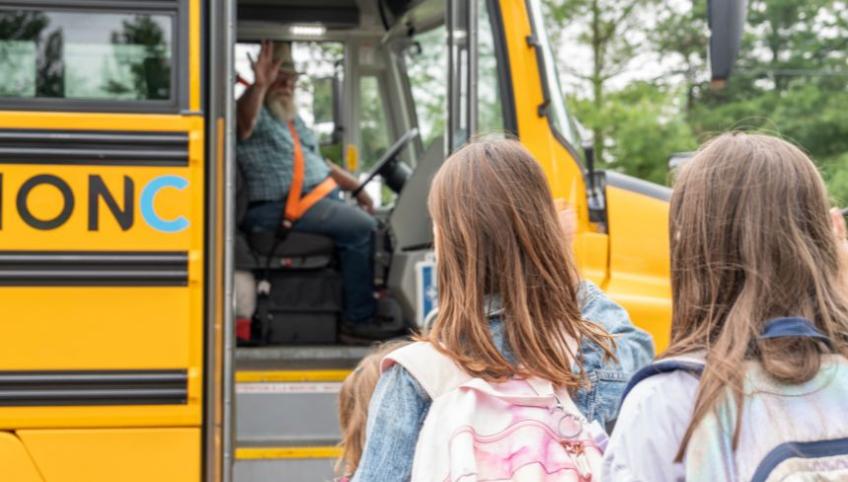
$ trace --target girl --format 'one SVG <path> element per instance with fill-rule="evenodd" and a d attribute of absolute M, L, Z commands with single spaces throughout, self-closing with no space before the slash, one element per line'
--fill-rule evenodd
<path fill-rule="evenodd" d="M 434 228 L 438 284 L 439 310 L 433 329 L 423 338 L 451 359 L 469 375 L 488 381 L 503 381 L 513 377 L 537 377 L 562 388 L 569 388 L 580 411 L 589 419 L 605 424 L 613 422 L 627 375 L 650 360 L 653 349 L 649 335 L 633 326 L 626 312 L 603 295 L 594 285 L 578 280 L 545 178 L 537 162 L 517 141 L 482 140 L 466 146 L 445 161 L 433 181 L 428 202 Z M 353 481 L 409 481 L 418 436 L 432 401 L 423 387 L 402 365 L 394 364 L 383 373 L 370 404 L 365 448 Z"/>
<path fill-rule="evenodd" d="M 848 454 L 848 440 L 833 442 L 848 436 L 848 366 L 844 357 L 848 352 L 848 302 L 842 285 L 844 238 L 838 241 L 832 230 L 825 187 L 813 163 L 795 146 L 773 137 L 735 133 L 720 136 L 701 149 L 679 172 L 670 206 L 673 317 L 671 345 L 662 358 L 670 359 L 634 376 L 634 380 L 642 379 L 626 396 L 616 428 L 605 456 L 605 481 L 696 481 L 776 480 L 787 473 L 809 473 L 810 480 L 827 470 L 831 476 L 814 480 L 848 480 L 848 460 L 831 459 L 817 469 L 808 448 L 836 443 L 818 455 Z M 662 373 L 663 369 L 684 368 Z"/>
<path fill-rule="evenodd" d="M 407 340 L 397 340 L 384 343 L 360 361 L 355 370 L 345 378 L 339 393 L 339 419 L 342 436 L 340 446 L 342 451 L 341 456 L 337 464 L 337 470 L 341 470 L 342 476 L 339 482 L 347 482 L 355 471 L 359 463 L 364 445 L 366 422 L 368 415 L 368 405 L 380 376 L 380 362 L 388 354 L 408 344 Z"/>

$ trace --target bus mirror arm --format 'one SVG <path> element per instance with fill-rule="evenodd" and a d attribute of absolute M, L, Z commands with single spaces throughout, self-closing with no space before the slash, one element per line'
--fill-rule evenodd
<path fill-rule="evenodd" d="M 605 191 L 606 178 L 604 171 L 597 171 L 595 168 L 594 144 L 590 141 L 583 144 L 584 157 L 586 162 L 587 171 L 586 176 L 587 200 L 590 222 L 597 223 L 605 230 L 607 222 Z"/>

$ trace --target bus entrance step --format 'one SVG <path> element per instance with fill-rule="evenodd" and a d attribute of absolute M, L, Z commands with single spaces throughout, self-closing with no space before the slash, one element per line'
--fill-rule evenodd
<path fill-rule="evenodd" d="M 236 439 L 238 444 L 252 444 L 260 441 L 267 442 L 302 445 L 301 441 L 314 440 L 338 440 L 340 436 L 338 425 L 338 395 L 341 384 L 350 370 L 263 370 L 259 371 L 237 371 L 236 376 Z"/>
<path fill-rule="evenodd" d="M 304 441 L 304 445 L 274 445 L 270 443 L 258 443 L 239 446 L 235 451 L 234 482 L 275 482 L 279 481 L 330 482 L 336 477 L 335 470 L 335 465 L 340 452 L 334 441 Z"/>
<path fill-rule="evenodd" d="M 307 481 L 332 481 L 334 477 L 334 466 L 339 454 L 338 393 L 344 379 L 367 352 L 369 348 L 334 346 L 239 348 L 236 353 L 236 397 L 235 404 L 236 448 L 234 472 L 234 482 Z"/>

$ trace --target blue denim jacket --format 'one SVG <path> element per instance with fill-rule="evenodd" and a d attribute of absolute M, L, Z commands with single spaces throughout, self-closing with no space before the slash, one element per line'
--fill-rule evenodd
<path fill-rule="evenodd" d="M 414 454 L 419 433 L 432 401 L 417 381 L 401 366 L 395 365 L 383 374 L 371 399 L 366 432 L 366 443 L 359 466 L 351 482 L 409 481 Z M 582 316 L 603 326 L 616 339 L 618 363 L 604 360 L 602 348 L 586 340 L 580 346 L 586 372 L 591 384 L 588 388 L 579 390 L 575 398 L 576 405 L 589 420 L 597 420 L 607 427 L 615 420 L 623 390 L 631 374 L 654 359 L 654 349 L 650 335 L 633 326 L 626 311 L 610 299 L 592 282 L 583 281 L 578 292 Z M 493 340 L 505 356 L 510 357 L 504 345 L 502 321 L 496 317 L 490 322 Z"/>

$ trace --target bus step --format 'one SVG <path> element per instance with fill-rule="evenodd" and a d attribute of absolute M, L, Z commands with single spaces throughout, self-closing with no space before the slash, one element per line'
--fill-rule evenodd
<path fill-rule="evenodd" d="M 333 481 L 336 476 L 335 471 L 335 465 L 340 452 L 334 441 L 305 441 L 300 445 L 275 445 L 270 442 L 259 442 L 240 446 L 236 449 L 234 471 L 234 482 L 266 482 L 289 481 L 296 482 L 303 481 L 314 482 Z"/>
<path fill-rule="evenodd" d="M 301 347 L 239 348 L 236 352 L 236 398 L 235 403 L 236 447 L 234 473 L 234 482 L 256 482 L 289 481 L 298 482 L 331 481 L 335 478 L 334 467 L 340 452 L 337 445 L 340 438 L 337 410 L 338 392 L 344 379 L 367 352 L 369 348 L 336 346 L 310 346 Z"/>
<path fill-rule="evenodd" d="M 237 446 L 261 442 L 266 443 L 304 446 L 303 441 L 316 440 L 338 440 L 340 436 L 338 425 L 337 400 L 341 383 L 350 371 L 345 369 L 327 369 L 323 370 L 241 370 L 236 372 L 236 434 Z"/>

